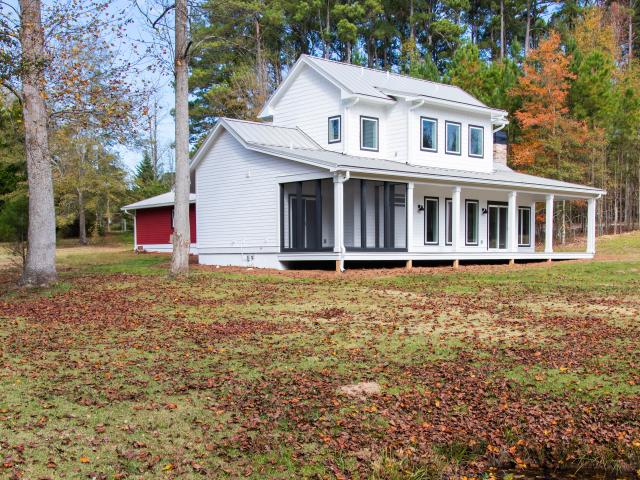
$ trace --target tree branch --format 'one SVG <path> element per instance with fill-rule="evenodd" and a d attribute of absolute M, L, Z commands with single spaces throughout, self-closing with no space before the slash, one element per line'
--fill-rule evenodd
<path fill-rule="evenodd" d="M 23 103 L 22 97 L 18 91 L 6 81 L 0 81 L 0 85 L 6 89 L 16 97 L 22 107 Z"/>
<path fill-rule="evenodd" d="M 175 8 L 175 4 L 173 4 L 168 6 L 167 6 L 159 17 L 153 22 L 152 21 L 152 26 L 155 30 L 158 22 L 170 11 Z"/>

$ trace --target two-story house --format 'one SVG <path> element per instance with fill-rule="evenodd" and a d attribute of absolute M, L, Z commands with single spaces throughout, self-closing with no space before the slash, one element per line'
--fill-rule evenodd
<path fill-rule="evenodd" d="M 600 189 L 513 172 L 506 164 L 506 138 L 502 129 L 508 124 L 507 112 L 491 108 L 457 87 L 303 55 L 260 112 L 261 123 L 221 118 L 192 160 L 197 244 L 192 244 L 200 263 L 285 268 L 301 261 L 334 261 L 341 270 L 347 261 L 397 261 L 448 260 L 457 265 L 460 260 L 527 260 L 591 258 L 595 251 L 595 223 L 596 201 L 604 192 Z M 552 229 L 554 201 L 584 199 L 588 204 L 588 239 L 586 252 L 553 252 Z M 136 213 L 136 247 L 157 252 L 171 250 L 167 229 L 149 244 L 139 240 L 149 234 L 140 230 L 154 210 L 172 205 L 171 193 L 124 207 Z M 537 202 L 545 203 L 545 251 L 535 252 L 535 214 Z"/>

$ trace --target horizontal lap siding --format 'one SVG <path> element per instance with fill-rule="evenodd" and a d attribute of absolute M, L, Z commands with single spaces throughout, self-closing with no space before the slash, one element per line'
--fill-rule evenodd
<path fill-rule="evenodd" d="M 223 132 L 199 165 L 196 177 L 198 201 L 197 217 L 198 223 L 199 248 L 217 248 L 240 250 L 265 248 L 276 249 L 280 247 L 279 218 L 279 181 L 284 180 L 283 176 L 310 173 L 324 173 L 320 169 L 295 162 L 263 154 L 246 149 L 227 132 Z"/>
<path fill-rule="evenodd" d="M 170 237 L 172 233 L 172 218 L 171 214 L 173 207 L 159 207 L 157 208 L 140 209 L 136 213 L 136 243 L 140 245 L 151 244 L 163 244 L 170 243 Z"/>
<path fill-rule="evenodd" d="M 173 207 L 168 206 L 164 207 L 150 208 L 137 210 L 136 215 L 136 243 L 139 245 L 149 245 L 166 244 L 171 243 L 171 234 L 173 233 L 172 222 L 172 215 Z M 196 235 L 196 208 L 194 204 L 190 204 L 189 214 L 191 243 L 196 243 L 197 240 Z"/>
<path fill-rule="evenodd" d="M 340 90 L 309 67 L 304 67 L 304 69 L 291 85 L 289 89 L 275 107 L 274 124 L 291 127 L 298 127 L 318 143 L 329 150 L 342 151 L 342 143 L 336 143 L 328 144 L 328 118 L 334 116 L 343 114 L 340 99 Z"/>

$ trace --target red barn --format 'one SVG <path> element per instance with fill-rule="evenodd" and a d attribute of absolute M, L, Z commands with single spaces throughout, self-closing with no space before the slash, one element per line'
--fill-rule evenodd
<path fill-rule="evenodd" d="M 124 211 L 134 215 L 134 248 L 139 251 L 158 252 L 172 252 L 172 246 L 174 197 L 174 192 L 169 192 L 122 207 Z M 190 221 L 191 253 L 197 254 L 196 204 L 195 194 L 190 194 Z"/>

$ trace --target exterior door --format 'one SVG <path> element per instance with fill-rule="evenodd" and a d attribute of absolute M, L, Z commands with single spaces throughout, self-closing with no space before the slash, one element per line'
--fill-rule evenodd
<path fill-rule="evenodd" d="M 505 204 L 488 204 L 488 249 L 507 249 L 508 207 L 506 204 Z"/>

